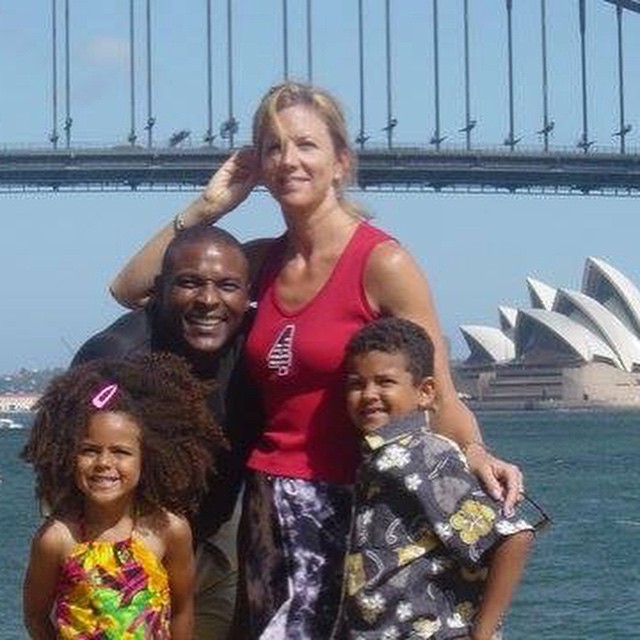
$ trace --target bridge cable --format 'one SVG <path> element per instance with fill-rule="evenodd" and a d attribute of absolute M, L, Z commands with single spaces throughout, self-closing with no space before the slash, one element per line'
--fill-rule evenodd
<path fill-rule="evenodd" d="M 586 19 L 585 0 L 579 0 L 579 18 L 580 36 L 581 58 L 581 75 L 582 97 L 582 118 L 583 128 L 581 140 L 578 142 L 578 147 L 582 148 L 586 154 L 593 142 L 589 140 L 588 131 L 588 117 L 587 94 L 587 81 L 586 58 Z"/>
<path fill-rule="evenodd" d="M 134 7 L 134 0 L 130 0 L 129 5 L 129 52 L 130 108 L 130 131 L 127 139 L 131 146 L 134 146 L 137 138 L 136 134 L 135 111 L 136 102 L 135 89 L 135 30 Z"/>
<path fill-rule="evenodd" d="M 385 39 L 386 45 L 386 86 L 387 108 L 387 123 L 385 127 L 387 134 L 387 145 L 390 150 L 393 146 L 393 131 L 398 121 L 393 117 L 392 100 L 392 80 L 391 57 L 391 41 L 390 24 L 391 20 L 390 11 L 390 0 L 385 0 Z"/>
<path fill-rule="evenodd" d="M 151 17 L 151 0 L 146 0 L 146 59 L 147 67 L 146 71 L 147 77 L 147 120 L 145 128 L 147 131 L 147 145 L 149 149 L 153 146 L 153 130 L 156 120 L 153 115 L 152 74 L 152 40 Z"/>
<path fill-rule="evenodd" d="M 207 23 L 206 30 L 206 54 L 207 96 L 207 129 L 203 140 L 211 147 L 214 139 L 213 128 L 213 114 L 212 95 L 213 91 L 212 68 L 212 17 L 211 0 L 207 0 L 206 5 L 206 19 Z"/>
<path fill-rule="evenodd" d="M 283 31 L 283 76 L 285 81 L 289 81 L 289 65 L 288 42 L 288 15 L 287 0 L 282 0 L 282 9 Z"/>
<path fill-rule="evenodd" d="M 436 150 L 440 151 L 440 146 L 443 139 L 440 130 L 440 89 L 439 66 L 439 39 L 438 0 L 433 0 L 432 4 L 433 8 L 433 38 L 434 60 L 434 91 L 435 125 L 435 130 L 430 142 L 435 145 Z"/>
<path fill-rule="evenodd" d="M 227 0 L 227 37 L 228 91 L 228 121 L 223 125 L 223 129 L 226 133 L 229 148 L 232 149 L 234 145 L 234 136 L 237 129 L 237 123 L 234 117 L 233 90 L 233 40 L 232 17 L 232 4 L 231 0 Z"/>
<path fill-rule="evenodd" d="M 548 75 L 547 52 L 546 12 L 546 0 L 541 0 L 540 4 L 541 16 L 541 46 L 542 68 L 542 90 L 543 112 L 543 125 L 541 131 L 544 141 L 544 149 L 547 153 L 549 149 L 549 135 L 555 124 L 550 122 L 548 104 Z"/>
<path fill-rule="evenodd" d="M 462 130 L 465 132 L 466 144 L 466 149 L 471 150 L 471 132 L 475 125 L 475 122 L 472 122 L 471 113 L 470 90 L 470 58 L 469 35 L 469 23 L 468 0 L 464 0 L 463 10 L 464 16 L 464 69 L 465 91 L 465 126 Z"/>
<path fill-rule="evenodd" d="M 625 119 L 624 75 L 623 44 L 623 31 L 622 27 L 623 13 L 622 7 L 619 3 L 616 7 L 618 50 L 618 67 L 619 89 L 619 130 L 615 135 L 619 135 L 620 139 L 620 154 L 626 154 L 626 136 L 631 129 L 631 126 L 626 124 Z"/>
<path fill-rule="evenodd" d="M 313 79 L 313 58 L 312 35 L 312 0 L 307 0 L 307 82 L 312 85 Z"/>
<path fill-rule="evenodd" d="M 358 0 L 358 35 L 359 57 L 359 105 L 360 129 L 356 141 L 363 150 L 367 138 L 365 135 L 365 93 L 364 88 L 365 84 L 364 73 L 364 37 L 363 14 L 363 0 Z"/>
<path fill-rule="evenodd" d="M 70 148 L 72 120 L 71 114 L 70 93 L 71 74 L 70 61 L 70 11 L 69 4 L 70 0 L 65 0 L 65 117 L 64 129 L 65 131 L 66 147 Z"/>
<path fill-rule="evenodd" d="M 57 128 L 58 114 L 58 83 L 57 60 L 57 0 L 52 0 L 51 18 L 52 50 L 52 130 L 49 139 L 52 144 L 54 149 L 57 149 L 59 136 Z"/>
<path fill-rule="evenodd" d="M 508 89 L 509 111 L 509 137 L 505 139 L 504 144 L 510 147 L 512 152 L 519 139 L 515 140 L 514 111 L 514 92 L 513 69 L 513 41 L 512 18 L 512 0 L 506 0 L 508 40 Z"/>

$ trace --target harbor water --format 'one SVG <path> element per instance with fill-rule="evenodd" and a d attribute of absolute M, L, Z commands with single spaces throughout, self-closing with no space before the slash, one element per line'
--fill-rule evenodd
<path fill-rule="evenodd" d="M 505 636 L 506 640 L 619 640 L 640 637 L 640 450 L 640 412 L 552 412 L 535 412 L 478 414 L 487 441 L 498 454 L 519 464 L 525 472 L 528 493 L 547 510 L 554 522 L 537 540 L 524 579 L 506 619 Z M 21 583 L 31 537 L 39 519 L 34 499 L 31 469 L 18 460 L 18 454 L 27 437 L 28 429 L 0 431 L 0 640 L 21 640 L 27 637 L 21 623 Z"/>

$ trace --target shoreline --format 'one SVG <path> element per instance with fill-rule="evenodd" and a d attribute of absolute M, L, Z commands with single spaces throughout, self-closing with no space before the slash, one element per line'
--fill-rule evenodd
<path fill-rule="evenodd" d="M 524 413 L 533 412 L 592 413 L 640 413 L 640 404 L 619 404 L 595 403 L 570 403 L 551 400 L 545 400 L 521 402 L 497 401 L 487 401 L 464 399 L 464 403 L 472 412 L 493 413 L 505 413 L 509 412 Z"/>

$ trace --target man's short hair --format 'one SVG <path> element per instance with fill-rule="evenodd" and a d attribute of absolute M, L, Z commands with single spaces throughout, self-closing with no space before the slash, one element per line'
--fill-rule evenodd
<path fill-rule="evenodd" d="M 345 358 L 347 359 L 374 351 L 380 351 L 386 353 L 401 353 L 405 355 L 407 362 L 407 368 L 416 383 L 428 376 L 433 376 L 434 370 L 434 348 L 432 340 L 424 329 L 419 325 L 409 320 L 395 317 L 386 317 L 372 322 L 366 325 L 355 334 L 347 344 Z"/>
<path fill-rule="evenodd" d="M 171 272 L 173 265 L 173 261 L 176 250 L 184 246 L 192 244 L 198 244 L 202 242 L 207 242 L 211 244 L 227 246 L 235 249 L 246 258 L 246 255 L 242 244 L 229 232 L 219 227 L 206 224 L 199 224 L 194 226 L 188 227 L 182 230 L 171 240 L 166 249 L 161 266 L 161 276 L 164 276 Z"/>

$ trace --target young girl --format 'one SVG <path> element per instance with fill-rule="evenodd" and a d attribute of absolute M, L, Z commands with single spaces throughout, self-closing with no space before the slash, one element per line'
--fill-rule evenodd
<path fill-rule="evenodd" d="M 145 638 L 181 640 L 191 638 L 193 621 L 192 586 L 194 574 L 190 527 L 186 519 L 194 511 L 217 452 L 225 442 L 206 405 L 208 387 L 192 377 L 187 364 L 176 356 L 155 354 L 134 360 L 96 361 L 73 369 L 53 381 L 39 402 L 36 419 L 22 457 L 33 465 L 36 476 L 36 494 L 50 513 L 34 537 L 24 584 L 24 620 L 32 639 L 71 638 L 134 640 Z"/>

